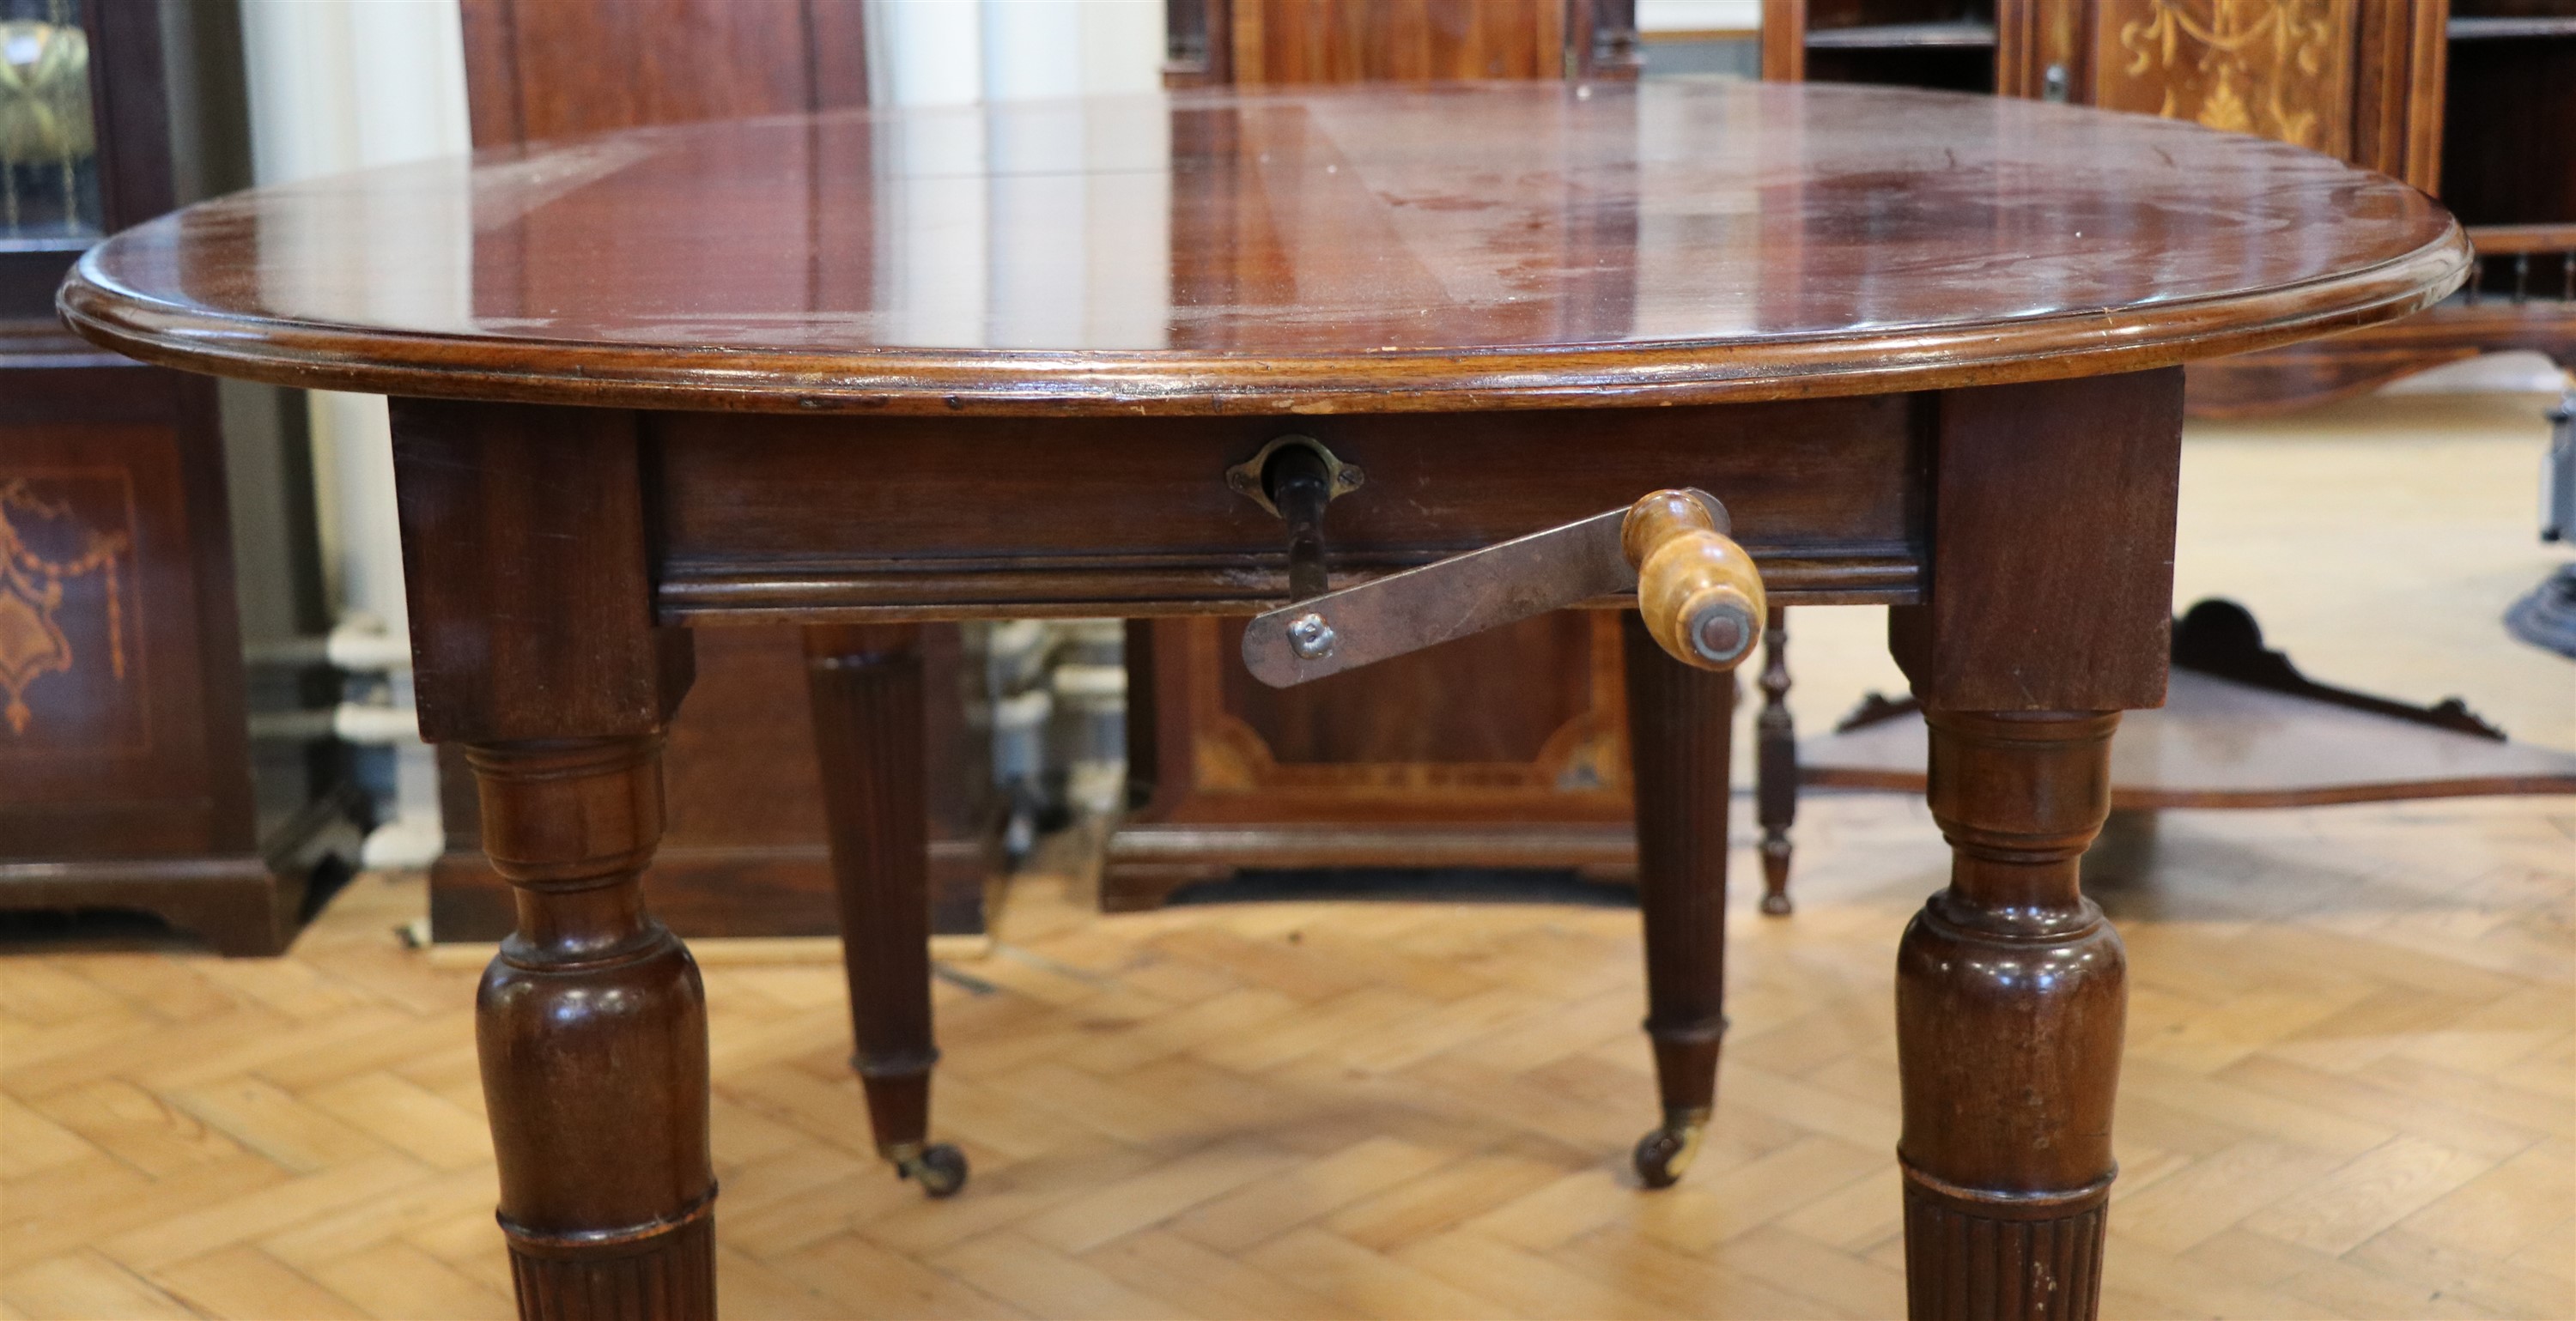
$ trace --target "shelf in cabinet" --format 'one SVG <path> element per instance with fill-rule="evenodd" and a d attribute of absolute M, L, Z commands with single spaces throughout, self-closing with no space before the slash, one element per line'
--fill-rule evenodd
<path fill-rule="evenodd" d="M 2560 252 L 2576 250 L 2576 222 L 2522 224 L 2470 225 L 2465 227 L 2472 244 L 2481 257 Z"/>
<path fill-rule="evenodd" d="M 1996 43 L 1995 27 L 1990 23 L 1969 21 L 1938 22 L 1870 25 L 1840 28 L 1810 29 L 1805 36 L 1808 49 L 1841 49 L 1850 50 L 1944 48 L 1992 48 Z"/>
<path fill-rule="evenodd" d="M 2550 37 L 2576 37 L 2576 15 L 2549 16 L 2533 15 L 2529 16 L 2453 16 L 2447 20 L 2446 34 L 2451 41 L 2479 41 Z"/>

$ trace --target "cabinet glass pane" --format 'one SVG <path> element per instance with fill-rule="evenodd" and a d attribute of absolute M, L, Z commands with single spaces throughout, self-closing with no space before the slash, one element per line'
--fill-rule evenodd
<path fill-rule="evenodd" d="M 90 51 L 78 0 L 0 0 L 0 248 L 98 234 L 100 227 L 97 139 L 92 111 Z"/>

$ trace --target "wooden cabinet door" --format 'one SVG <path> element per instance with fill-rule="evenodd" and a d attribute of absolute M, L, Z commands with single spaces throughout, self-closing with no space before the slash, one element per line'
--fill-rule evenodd
<path fill-rule="evenodd" d="M 2014 83 L 2000 90 L 2023 95 L 2047 94 L 2053 85 L 2101 107 L 2187 120 L 2221 130 L 2257 134 L 2354 161 L 2428 189 L 2433 186 L 2440 132 L 2441 42 L 2448 0 L 2096 0 L 2088 15 L 2048 3 L 2028 7 L 2027 59 L 2000 61 L 1999 79 Z M 2000 33 L 2007 55 L 2017 43 Z"/>
<path fill-rule="evenodd" d="M 1166 86 L 1179 87 L 1234 83 L 1247 85 L 1553 78 L 1634 79 L 1640 67 L 1632 0 L 1168 0 Z"/>

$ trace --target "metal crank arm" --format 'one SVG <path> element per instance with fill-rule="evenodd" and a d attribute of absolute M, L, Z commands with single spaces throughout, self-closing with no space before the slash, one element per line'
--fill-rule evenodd
<path fill-rule="evenodd" d="M 1763 589 L 1754 563 L 1729 535 L 1730 519 L 1717 499 L 1697 490 L 1662 490 L 1621 508 L 1348 588 L 1309 597 L 1254 618 L 1243 637 L 1243 657 L 1252 676 L 1276 688 L 1299 684 L 1598 598 L 1635 592 L 1648 629 L 1662 647 L 1685 664 L 1712 670 L 1732 669 L 1752 652 L 1766 616 Z"/>

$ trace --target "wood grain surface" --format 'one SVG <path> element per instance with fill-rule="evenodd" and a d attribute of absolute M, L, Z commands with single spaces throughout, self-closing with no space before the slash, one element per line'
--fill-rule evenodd
<path fill-rule="evenodd" d="M 88 255 L 61 298 L 76 329 L 145 360 L 304 386 L 511 400 L 789 411 L 1113 413 L 1482 409 L 1732 400 L 1930 388 L 2149 368 L 2389 320 L 2431 303 L 2461 278 L 2465 240 L 2440 206 L 2392 181 L 2276 143 L 2088 109 L 1895 89 L 1726 83 L 1496 84 L 1229 91 L 890 112 L 854 110 L 644 129 L 237 194 L 137 228 Z M 998 298 L 959 274 L 941 241 L 963 224 L 994 252 L 1049 251 L 1095 275 L 1080 306 L 1043 281 Z M 1211 301 L 1178 302 L 1166 275 L 1206 244 L 1239 263 L 1247 220 L 1268 234 L 1260 270 Z M 1067 227 L 1085 201 L 1137 190 L 1168 195 L 1168 250 L 1126 226 Z M 835 240 L 840 230 L 875 234 L 872 249 Z M 1630 292 L 1605 304 L 1605 269 Z"/>

